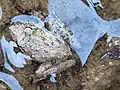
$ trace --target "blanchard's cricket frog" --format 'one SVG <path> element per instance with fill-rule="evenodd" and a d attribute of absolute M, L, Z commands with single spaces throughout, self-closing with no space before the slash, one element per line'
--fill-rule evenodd
<path fill-rule="evenodd" d="M 55 73 L 58 73 L 74 65 L 75 65 L 75 60 L 71 58 L 72 55 L 71 50 L 68 44 L 63 39 L 67 37 L 62 38 L 61 39 L 59 34 L 58 37 L 55 35 L 50 31 L 49 31 L 44 27 L 40 27 L 32 23 L 28 22 L 19 22 L 21 21 L 13 23 L 9 28 L 13 39 L 15 41 L 16 41 L 19 46 L 24 50 L 26 54 L 30 55 L 33 60 L 38 61 L 40 64 L 39 68 L 35 72 L 38 79 L 39 77 L 39 80 L 45 79 L 47 75 Z M 52 27 L 51 29 L 53 29 Z M 67 36 L 69 36 L 68 34 Z"/>

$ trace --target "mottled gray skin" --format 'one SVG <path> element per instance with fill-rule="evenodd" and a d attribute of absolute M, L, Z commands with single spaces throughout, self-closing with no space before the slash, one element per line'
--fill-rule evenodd
<path fill-rule="evenodd" d="M 37 75 L 38 80 L 36 79 L 35 78 L 35 82 L 39 80 L 40 80 L 45 79 L 47 75 L 55 73 L 58 73 L 74 65 L 75 65 L 75 60 L 69 60 L 68 58 L 72 56 L 69 45 L 62 40 L 62 41 L 57 38 L 50 32 L 43 27 L 43 28 L 38 27 L 31 23 L 21 22 L 17 22 L 13 24 L 9 27 L 11 34 L 13 38 L 18 44 L 18 45 L 24 49 L 25 53 L 26 53 L 31 56 L 34 60 L 40 62 L 38 63 L 42 63 L 36 72 L 36 77 Z"/>

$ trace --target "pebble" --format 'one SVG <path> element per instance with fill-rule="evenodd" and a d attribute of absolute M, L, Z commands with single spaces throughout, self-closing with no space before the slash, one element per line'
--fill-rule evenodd
<path fill-rule="evenodd" d="M 106 66 L 104 65 L 103 63 L 102 67 Z"/>
<path fill-rule="evenodd" d="M 99 81 L 99 78 L 97 76 L 95 79 L 95 82 Z"/>
<path fill-rule="evenodd" d="M 100 75 L 104 75 L 104 73 L 100 73 Z"/>
<path fill-rule="evenodd" d="M 113 66 L 113 63 L 111 62 L 108 63 L 110 64 L 108 65 Z"/>
<path fill-rule="evenodd" d="M 87 76 L 87 79 L 90 79 L 90 76 Z"/>

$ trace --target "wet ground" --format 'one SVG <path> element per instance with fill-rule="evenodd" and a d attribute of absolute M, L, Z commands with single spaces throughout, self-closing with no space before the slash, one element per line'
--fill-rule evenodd
<path fill-rule="evenodd" d="M 101 54 L 107 51 L 108 47 L 109 48 L 106 42 L 107 36 L 106 34 L 105 36 L 98 40 L 91 53 L 89 57 L 87 62 L 83 68 L 80 67 L 79 58 L 74 54 L 75 57 L 77 62 L 75 66 L 70 68 L 67 70 L 57 75 L 57 83 L 54 83 L 50 82 L 49 77 L 45 80 L 41 81 L 37 83 L 33 83 L 32 80 L 33 74 L 37 67 L 38 66 L 36 62 L 32 62 L 32 61 L 27 64 L 24 69 L 16 69 L 16 73 L 12 75 L 14 75 L 14 76 L 20 83 L 25 90 L 120 90 L 120 61 L 118 60 L 108 59 L 100 60 Z M 30 12 L 34 10 L 39 11 L 39 10 L 42 11 L 43 15 L 45 13 L 47 13 L 47 0 L 0 0 L 0 6 L 2 7 L 3 11 L 3 17 L 1 22 L 0 23 L 0 29 L 1 33 L 0 35 L 1 37 L 3 32 L 10 40 L 10 38 L 8 32 L 5 28 L 9 26 L 10 18 L 16 15 L 21 14 L 27 14 Z M 120 17 L 120 0 L 102 0 L 102 3 L 104 7 L 105 8 L 98 11 L 100 12 L 98 12 L 101 17 L 107 20 L 111 20 L 116 19 Z M 1 66 L 1 70 L 5 72 L 6 72 L 10 73 L 7 71 Z M 1 82 L 0 86 L 5 88 Z M 2 63 L 2 59 L 0 59 L 1 61 Z M 2 89 L 5 90 L 7 89 Z"/>

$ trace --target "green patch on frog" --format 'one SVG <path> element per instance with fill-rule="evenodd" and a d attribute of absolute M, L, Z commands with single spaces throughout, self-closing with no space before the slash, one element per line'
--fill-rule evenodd
<path fill-rule="evenodd" d="M 45 32 L 41 29 L 42 30 L 38 29 L 34 29 L 32 32 L 33 37 L 34 36 L 37 36 L 41 38 L 42 40 L 46 40 L 47 38 L 47 36 Z"/>

